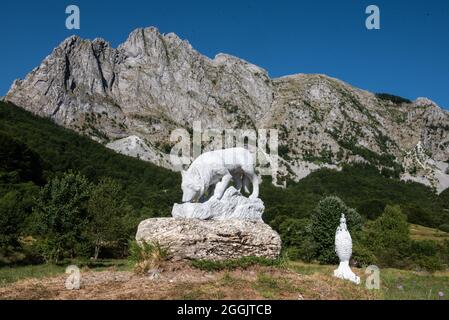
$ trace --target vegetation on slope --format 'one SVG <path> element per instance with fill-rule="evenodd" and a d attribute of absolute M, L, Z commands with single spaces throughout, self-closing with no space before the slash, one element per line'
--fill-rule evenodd
<path fill-rule="evenodd" d="M 180 175 L 134 158 L 120 155 L 89 139 L 56 125 L 50 120 L 40 118 L 12 105 L 0 102 L 0 263 L 12 263 L 31 259 L 53 261 L 81 256 L 122 257 L 127 254 L 127 239 L 133 237 L 138 222 L 146 217 L 169 216 L 173 202 L 180 201 Z M 406 214 L 409 222 L 430 227 L 446 228 L 449 215 L 449 194 L 447 190 L 439 196 L 426 186 L 385 177 L 374 168 L 365 165 L 345 166 L 341 172 L 324 169 L 314 173 L 296 183 L 290 181 L 286 190 L 275 188 L 266 178 L 261 189 L 261 196 L 266 206 L 265 220 L 280 232 L 286 249 L 295 251 L 291 256 L 311 261 L 317 258 L 313 249 L 320 242 L 310 237 L 310 220 L 320 200 L 329 196 L 337 196 L 343 200 L 346 208 L 357 211 L 365 220 L 374 220 L 380 217 L 387 205 L 399 205 L 401 212 Z M 443 252 L 445 247 L 427 243 L 413 246 L 415 251 Z M 366 247 L 354 248 L 360 260 L 367 261 L 375 254 Z M 429 261 L 424 258 L 422 265 L 434 268 L 443 266 L 443 261 Z M 114 219 L 109 219 L 109 223 L 102 224 L 101 220 L 108 216 L 109 212 L 114 212 Z M 86 228 L 79 228 L 79 223 L 85 223 Z M 323 263 L 331 261 L 324 258 Z"/>

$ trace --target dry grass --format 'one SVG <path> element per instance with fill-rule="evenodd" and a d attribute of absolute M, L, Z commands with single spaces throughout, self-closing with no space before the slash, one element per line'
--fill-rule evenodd
<path fill-rule="evenodd" d="M 152 278 L 148 276 L 137 275 L 128 271 L 116 271 L 110 270 L 98 272 L 88 271 L 82 273 L 81 290 L 71 291 L 65 289 L 65 275 L 39 279 L 28 279 L 19 281 L 0 288 L 0 299 L 93 299 L 97 300 L 126 299 L 234 299 L 242 300 L 253 299 L 369 299 L 375 298 L 373 293 L 349 283 L 337 280 L 327 275 L 303 275 L 291 270 L 272 267 L 253 266 L 245 270 L 238 269 L 230 271 L 208 272 L 193 268 L 184 264 L 172 264 L 169 269 L 165 269 L 158 278 Z"/>
<path fill-rule="evenodd" d="M 438 293 L 443 292 L 446 300 L 449 293 L 449 275 L 446 271 L 432 274 L 392 269 L 381 269 L 381 290 L 368 291 L 364 285 L 365 275 L 362 269 L 353 269 L 362 279 L 362 285 L 357 286 L 349 282 L 334 278 L 332 273 L 336 266 L 326 266 L 294 262 L 290 262 L 284 267 L 254 265 L 244 269 L 240 268 L 230 270 L 212 271 L 205 271 L 180 262 L 164 264 L 158 277 L 153 277 L 149 274 L 139 275 L 129 270 L 120 270 L 114 268 L 98 271 L 82 268 L 81 289 L 75 291 L 65 290 L 66 274 L 46 277 L 20 280 L 0 287 L 0 299 L 57 299 L 121 300 L 142 299 L 161 300 L 179 299 L 202 300 L 202 299 L 227 300 L 231 299 L 242 300 L 252 299 L 256 300 L 273 299 L 298 300 L 359 300 L 382 299 L 439 299 Z"/>
<path fill-rule="evenodd" d="M 426 227 L 418 225 L 410 224 L 410 235 L 413 240 L 433 240 L 438 241 L 449 240 L 449 233 L 444 232 L 440 230 Z"/>

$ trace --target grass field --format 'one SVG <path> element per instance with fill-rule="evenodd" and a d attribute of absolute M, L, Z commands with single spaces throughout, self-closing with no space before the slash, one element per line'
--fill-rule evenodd
<path fill-rule="evenodd" d="M 433 240 L 438 241 L 449 240 L 449 233 L 444 232 L 440 230 L 413 224 L 410 224 L 410 235 L 413 240 Z"/>
<path fill-rule="evenodd" d="M 430 299 L 434 300 L 441 299 L 447 300 L 449 295 L 449 271 L 431 274 L 427 273 L 390 269 L 380 270 L 380 290 L 367 290 L 364 284 L 365 276 L 363 268 L 354 270 L 362 279 L 362 284 L 358 286 L 346 281 L 334 278 L 332 273 L 336 266 L 319 265 L 296 262 L 288 262 L 280 266 L 254 265 L 221 270 L 205 270 L 191 265 L 183 266 L 167 264 L 159 279 L 153 280 L 146 276 L 133 275 L 131 265 L 125 260 L 101 260 L 96 262 L 88 261 L 74 261 L 80 268 L 83 276 L 85 289 L 69 292 L 63 288 L 65 266 L 44 265 L 9 268 L 0 268 L 0 299 L 145 299 L 326 299 L 377 299 L 396 300 L 411 299 L 415 300 Z"/>
<path fill-rule="evenodd" d="M 77 260 L 66 263 L 56 265 L 54 264 L 49 264 L 33 265 L 9 267 L 4 267 L 0 268 L 0 287 L 23 279 L 38 279 L 63 274 L 65 271 L 66 267 L 72 264 L 77 266 L 81 269 L 89 269 L 97 271 L 101 271 L 112 268 L 112 269 L 121 271 L 126 270 L 130 270 L 132 269 L 127 260 L 100 260 L 96 261 L 82 260 Z"/>
<path fill-rule="evenodd" d="M 442 299 L 447 300 L 449 295 L 449 271 L 439 272 L 432 274 L 424 272 L 418 272 L 394 269 L 380 269 L 380 290 L 374 290 L 376 299 L 395 300 L 437 300 Z M 331 274 L 335 266 L 326 266 L 293 262 L 289 264 L 292 269 L 301 274 L 313 275 L 324 274 Z M 362 285 L 365 279 L 364 274 L 364 270 L 359 269 L 357 272 L 362 279 Z"/>

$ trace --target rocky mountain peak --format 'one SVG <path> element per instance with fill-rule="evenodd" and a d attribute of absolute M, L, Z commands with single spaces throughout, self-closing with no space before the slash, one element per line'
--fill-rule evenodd
<path fill-rule="evenodd" d="M 36 114 L 54 119 L 57 123 L 89 136 L 119 152 L 136 156 L 169 167 L 166 154 L 170 148 L 169 135 L 174 128 L 191 128 L 194 121 L 201 120 L 203 128 L 227 129 L 232 128 L 276 128 L 279 132 L 282 169 L 295 179 L 302 178 L 312 171 L 324 167 L 340 168 L 343 163 L 368 162 L 388 174 L 409 179 L 422 173 L 408 169 L 413 157 L 410 153 L 418 144 L 433 163 L 433 173 L 426 172 L 418 179 L 424 183 L 430 183 L 440 191 L 444 179 L 449 157 L 449 114 L 429 99 L 419 98 L 414 102 L 390 95 L 371 93 L 354 87 L 340 80 L 323 75 L 298 74 L 272 79 L 264 69 L 231 55 L 219 54 L 213 59 L 203 56 L 174 33 L 162 34 L 155 27 L 135 29 L 123 44 L 114 48 L 104 39 L 86 40 L 74 36 L 65 40 L 35 69 L 23 80 L 15 81 L 5 99 Z"/>

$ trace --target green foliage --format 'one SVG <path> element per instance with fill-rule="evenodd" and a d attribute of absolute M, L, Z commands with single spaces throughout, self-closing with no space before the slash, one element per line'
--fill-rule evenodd
<path fill-rule="evenodd" d="M 42 161 L 38 154 L 29 149 L 28 146 L 13 139 L 0 131 L 0 182 L 18 183 L 31 181 L 37 184 L 43 184 L 43 176 Z"/>
<path fill-rule="evenodd" d="M 410 246 L 411 254 L 411 260 L 420 268 L 431 272 L 443 269 L 444 267 L 440 254 L 444 249 L 436 241 L 428 240 L 422 241 L 412 241 Z"/>
<path fill-rule="evenodd" d="M 356 239 L 353 239 L 353 248 L 352 257 L 351 259 L 353 264 L 357 266 L 358 267 L 366 267 L 370 265 L 376 265 L 377 263 L 377 259 L 372 250 Z"/>
<path fill-rule="evenodd" d="M 169 216 L 173 201 L 180 200 L 180 175 L 136 159 L 120 155 L 89 139 L 56 125 L 50 120 L 39 118 L 15 106 L 0 102 L 0 263 L 14 263 L 25 260 L 26 256 L 34 257 L 38 248 L 48 261 L 77 256 L 90 256 L 95 248 L 105 256 L 109 256 L 119 250 L 123 256 L 126 252 L 128 238 L 134 234 L 138 222 L 144 218 Z M 364 218 L 382 220 L 381 215 L 387 205 L 399 205 L 410 222 L 430 227 L 445 229 L 449 220 L 449 189 L 437 196 L 432 189 L 418 183 L 404 182 L 395 178 L 400 171 L 390 155 L 372 153 L 356 145 L 356 141 L 348 141 L 351 150 L 386 168 L 380 174 L 377 168 L 366 165 L 344 166 L 341 172 L 325 169 L 320 170 L 297 182 L 289 181 L 287 189 L 275 188 L 265 177 L 261 189 L 261 196 L 265 203 L 266 209 L 264 217 L 281 235 L 285 253 L 289 258 L 310 261 L 321 255 L 321 261 L 336 259 L 333 249 L 333 239 L 340 215 L 338 212 L 335 226 L 329 227 L 327 244 L 332 243 L 332 254 L 328 248 L 325 253 L 312 234 L 315 207 L 324 212 L 328 209 L 316 205 L 320 200 L 331 195 L 339 196 L 349 207 L 356 208 Z M 413 245 L 409 241 L 408 249 L 394 259 L 388 259 L 369 245 L 369 232 L 377 233 L 379 241 L 391 242 L 392 250 L 400 251 L 402 243 L 381 238 L 382 228 L 369 222 L 366 232 L 355 232 L 348 221 L 354 241 L 353 259 L 361 266 L 375 260 L 388 266 L 395 265 L 431 269 L 448 264 L 449 246 L 440 243 L 432 256 L 424 254 L 420 244 Z M 389 143 L 384 136 L 378 136 L 380 146 Z M 70 179 L 61 174 L 74 169 L 81 174 L 69 173 Z M 39 187 L 45 185 L 46 181 L 50 182 L 39 193 Z"/>
<path fill-rule="evenodd" d="M 408 99 L 401 97 L 389 94 L 383 93 L 377 93 L 376 96 L 379 99 L 387 101 L 390 101 L 396 104 L 400 104 L 405 103 L 409 104 L 413 102 L 412 101 Z"/>
<path fill-rule="evenodd" d="M 92 186 L 90 182 L 84 177 L 78 174 L 70 172 L 59 177 L 54 178 L 40 190 L 39 195 L 36 200 L 33 212 L 33 220 L 37 234 L 40 238 L 40 242 L 42 253 L 46 261 L 55 262 L 67 256 L 73 258 L 79 253 L 79 245 L 86 241 L 84 233 L 88 226 L 88 221 L 87 202 L 91 194 Z"/>
<path fill-rule="evenodd" d="M 132 209 L 127 203 L 123 193 L 120 184 L 110 178 L 105 178 L 100 181 L 100 183 L 93 188 L 88 204 L 89 222 L 88 235 L 95 247 L 94 256 L 94 260 L 98 259 L 101 248 L 114 245 L 123 248 L 127 245 L 129 235 L 134 231 L 134 226 L 138 223 L 136 219 L 132 219 Z"/>
<path fill-rule="evenodd" d="M 407 218 L 398 206 L 387 206 L 384 212 L 379 218 L 372 222 L 369 222 L 366 229 L 365 244 L 370 248 L 377 258 L 379 266 L 398 267 L 405 267 L 404 259 L 409 251 L 410 243 L 409 226 L 407 222 Z"/>
<path fill-rule="evenodd" d="M 404 214 L 409 215 L 409 222 L 431 227 L 436 227 L 449 221 L 449 191 L 443 192 L 440 196 L 436 195 L 432 189 L 419 183 L 401 181 L 397 179 L 386 178 L 379 174 L 378 170 L 370 166 L 359 164 L 360 165 L 344 166 L 341 171 L 322 169 L 311 174 L 298 182 L 288 181 L 287 189 L 280 189 L 272 186 L 269 179 L 265 177 L 261 187 L 261 197 L 264 201 L 266 208 L 264 215 L 264 220 L 271 223 L 276 217 L 281 215 L 294 218 L 309 218 L 312 211 L 318 202 L 324 197 L 332 195 L 338 196 L 349 206 L 356 209 L 364 218 L 375 219 L 382 213 L 386 205 L 401 205 Z M 408 208 L 420 208 L 422 216 L 415 214 Z"/>
<path fill-rule="evenodd" d="M 449 223 L 445 223 L 447 224 L 443 224 L 439 226 L 439 229 L 442 231 L 449 233 Z"/>
<path fill-rule="evenodd" d="M 335 233 L 340 223 L 340 218 L 343 213 L 346 217 L 348 229 L 352 232 L 356 232 L 360 230 L 362 225 L 362 221 L 361 217 L 356 210 L 350 208 L 339 198 L 335 196 L 329 196 L 320 201 L 317 206 L 313 211 L 311 215 L 311 231 L 314 241 L 317 246 L 317 258 L 320 263 L 337 263 L 338 259 L 335 253 Z"/>
<path fill-rule="evenodd" d="M 138 274 L 144 274 L 150 270 L 159 268 L 163 263 L 169 259 L 169 248 L 163 246 L 159 243 L 143 242 L 138 243 L 135 241 L 131 241 L 129 245 L 129 253 L 128 260 L 134 264 L 134 271 Z"/>
<path fill-rule="evenodd" d="M 285 216 L 278 216 L 269 223 L 279 234 L 282 240 L 283 248 L 286 255 L 289 259 L 296 260 L 301 260 L 306 262 L 310 262 L 315 258 L 316 250 L 316 244 L 313 239 L 311 231 L 311 224 L 310 219 L 301 219 L 289 218 Z"/>
<path fill-rule="evenodd" d="M 150 163 L 133 158 L 118 154 L 102 145 L 72 131 L 58 126 L 50 120 L 38 117 L 22 109 L 10 104 L 0 102 L 0 134 L 13 137 L 15 141 L 24 145 L 41 159 L 45 180 L 57 175 L 72 170 L 77 171 L 88 178 L 91 182 L 96 183 L 106 177 L 112 178 L 121 184 L 126 198 L 135 210 L 139 210 L 145 207 L 151 209 L 159 216 L 166 216 L 170 214 L 173 201 L 181 198 L 181 192 L 179 187 L 181 179 L 180 175 L 169 170 L 158 167 Z M 35 157 L 31 157 L 33 168 L 37 165 Z M 14 160 L 15 155 L 7 157 Z M 39 173 L 39 170 L 32 169 L 33 172 Z"/>
<path fill-rule="evenodd" d="M 108 240 L 100 242 L 106 245 L 102 252 L 107 256 L 116 255 L 116 250 L 122 251 L 121 255 L 125 254 L 127 238 L 133 235 L 138 222 L 144 218 L 169 215 L 173 202 L 180 198 L 180 175 L 165 169 L 159 168 L 147 162 L 118 154 L 84 136 L 56 125 L 50 120 L 37 117 L 26 111 L 10 104 L 0 102 L 0 228 L 5 227 L 0 232 L 5 235 L 0 246 L 0 260 L 14 263 L 29 253 L 34 257 L 36 252 L 46 252 L 47 258 L 52 259 L 59 255 L 89 255 L 95 246 L 94 235 L 101 233 L 105 238 L 106 232 L 99 232 L 98 224 L 92 216 L 98 216 L 100 211 L 86 212 L 88 197 L 75 203 L 68 201 L 74 211 L 65 214 L 73 216 L 78 209 L 81 214 L 78 219 L 91 225 L 80 235 L 78 230 L 71 230 L 77 237 L 68 234 L 76 243 L 66 243 L 72 248 L 56 248 L 61 244 L 52 237 L 48 237 L 43 230 L 63 217 L 55 214 L 53 222 L 43 214 L 37 214 L 41 205 L 50 205 L 51 186 L 46 186 L 47 200 L 37 196 L 38 187 L 70 170 L 81 173 L 94 185 L 110 177 L 123 187 L 118 196 L 119 201 L 108 200 L 120 207 L 120 217 L 113 216 L 105 220 L 106 227 L 116 235 L 120 233 L 119 240 L 112 243 Z M 18 237 L 34 235 L 38 241 L 32 246 L 23 247 Z M 54 226 L 55 232 L 63 234 L 61 226 Z M 119 224 L 123 226 L 123 232 L 116 231 Z M 64 200 L 60 199 L 59 203 L 61 212 Z M 36 213 L 29 217 L 34 206 Z M 35 202 L 34 197 L 39 198 L 40 203 Z M 114 251 L 110 248 L 111 244 L 115 247 Z M 101 199 L 99 190 L 97 199 Z M 58 206 L 54 204 L 52 210 Z"/>
<path fill-rule="evenodd" d="M 37 194 L 38 190 L 34 185 L 29 183 L 30 184 L 23 184 L 15 190 L 8 192 L 1 197 L 0 198 L 0 250 L 9 248 L 12 249 L 20 247 L 19 238 L 22 234 L 22 232 L 25 227 L 25 222 L 31 212 L 33 201 L 33 196 Z"/>

